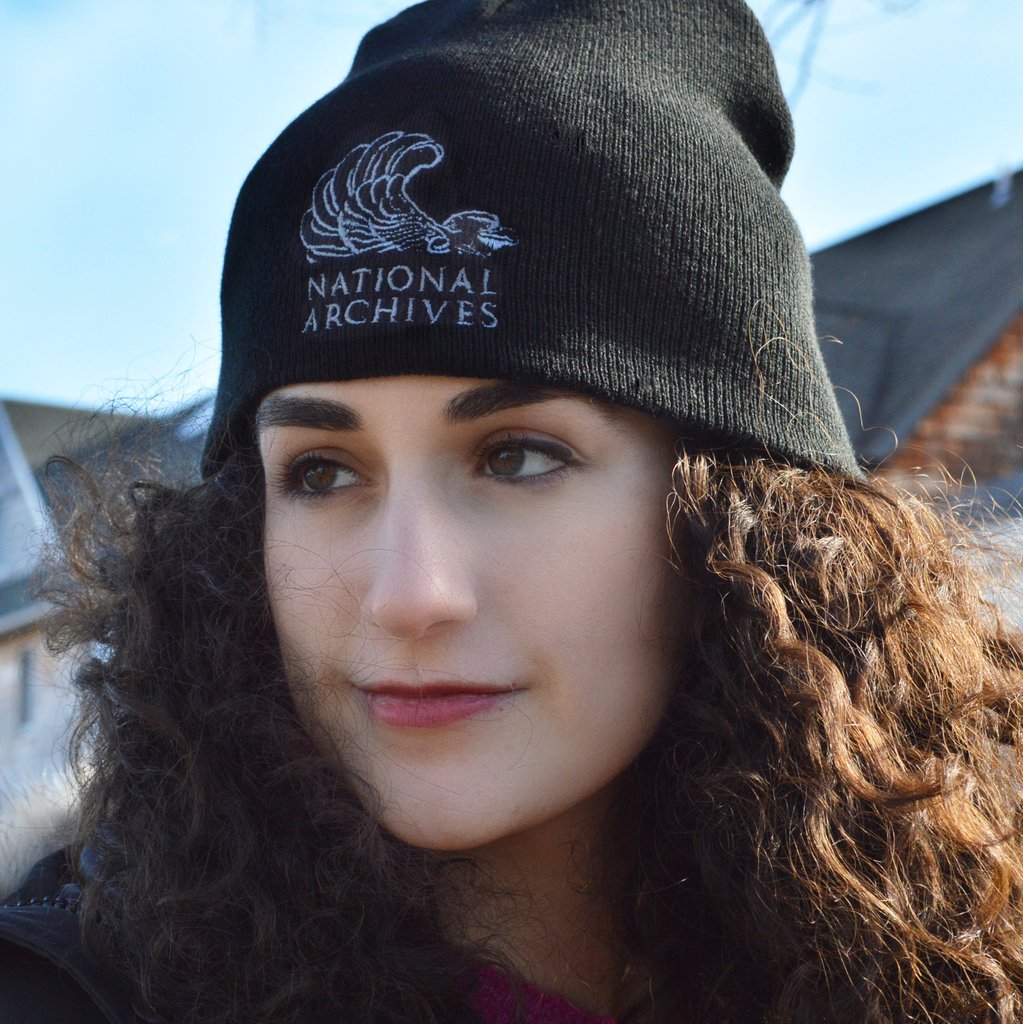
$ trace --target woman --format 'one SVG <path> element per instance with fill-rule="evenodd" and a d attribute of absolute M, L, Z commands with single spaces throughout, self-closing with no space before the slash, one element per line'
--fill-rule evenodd
<path fill-rule="evenodd" d="M 201 485 L 182 489 L 136 484 L 121 501 L 83 500 L 65 535 L 74 579 L 56 628 L 60 643 L 93 645 L 78 675 L 84 703 L 82 816 L 72 848 L 41 864 L 0 916 L 7 1009 L 46 1020 L 690 1022 L 1021 1021 L 1020 640 L 1001 628 L 951 526 L 859 475 L 815 343 L 806 250 L 777 192 L 791 153 L 791 126 L 762 31 L 740 0 L 508 0 L 430 0 L 368 34 L 346 81 L 286 128 L 245 181 L 230 229 L 223 280 L 224 356 Z"/>

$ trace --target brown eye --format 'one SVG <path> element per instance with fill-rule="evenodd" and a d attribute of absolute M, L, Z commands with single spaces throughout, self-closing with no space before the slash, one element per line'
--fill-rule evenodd
<path fill-rule="evenodd" d="M 290 474 L 293 489 L 301 493 L 310 494 L 321 494 L 343 489 L 357 482 L 357 476 L 352 470 L 339 463 L 324 458 L 310 457 L 298 461 L 293 467 Z"/>
<path fill-rule="evenodd" d="M 302 476 L 304 486 L 309 490 L 316 491 L 329 490 L 334 484 L 338 474 L 336 468 L 325 464 L 317 464 L 304 470 Z"/>
<path fill-rule="evenodd" d="M 546 442 L 504 441 L 493 446 L 483 453 L 482 460 L 484 475 L 512 481 L 522 481 L 551 475 L 568 466 L 573 465 L 575 461 L 571 452 L 562 446 Z"/>
<path fill-rule="evenodd" d="M 487 456 L 485 461 L 487 470 L 490 474 L 497 476 L 515 476 L 520 473 L 526 461 L 526 451 L 519 447 L 504 447 L 492 450 Z"/>

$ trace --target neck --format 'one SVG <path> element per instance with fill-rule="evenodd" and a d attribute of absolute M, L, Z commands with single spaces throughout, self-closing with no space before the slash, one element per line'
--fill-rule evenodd
<path fill-rule="evenodd" d="M 507 959 L 525 980 L 543 990 L 556 993 L 591 1013 L 610 1016 L 623 1008 L 629 962 L 626 950 L 616 934 L 613 909 L 620 858 L 609 855 L 605 838 L 610 796 L 602 793 L 592 806 L 576 808 L 572 815 L 470 852 L 452 863 L 451 878 L 457 893 L 447 930 L 457 942 L 484 943 Z"/>

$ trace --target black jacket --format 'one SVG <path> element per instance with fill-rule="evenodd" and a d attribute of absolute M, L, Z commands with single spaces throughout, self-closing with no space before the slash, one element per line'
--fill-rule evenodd
<path fill-rule="evenodd" d="M 37 863 L 21 887 L 4 901 L 0 911 L 0 1023 L 5 1024 L 144 1024 L 145 1018 L 134 1012 L 129 986 L 90 959 L 81 946 L 78 918 L 80 887 L 72 881 L 66 853 L 58 852 Z"/>

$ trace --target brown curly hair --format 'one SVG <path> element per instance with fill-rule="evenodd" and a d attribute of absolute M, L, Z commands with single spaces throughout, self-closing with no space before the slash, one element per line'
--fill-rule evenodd
<path fill-rule="evenodd" d="M 625 1019 L 650 1024 L 813 1024 L 1023 1022 L 1023 844 L 1019 831 L 1023 791 L 1019 737 L 1023 712 L 1023 643 L 987 601 L 971 535 L 934 510 L 881 484 L 734 453 L 681 454 L 675 470 L 668 517 L 675 562 L 687 593 L 677 686 L 659 732 L 631 769 L 628 877 L 614 897 L 621 934 L 648 983 Z M 84 706 L 77 750 L 85 789 L 79 845 L 90 850 L 82 914 L 87 945 L 131 975 L 143 1005 L 166 1020 L 283 1022 L 297 1020 L 468 1022 L 473 963 L 487 951 L 463 949 L 444 939 L 437 894 L 444 860 L 390 838 L 355 794 L 363 790 L 317 752 L 290 702 L 269 613 L 262 564 L 262 475 L 253 455 L 234 455 L 218 478 L 187 488 L 134 485 L 112 502 L 79 470 L 63 474 L 76 507 L 63 532 L 67 578 L 52 635 L 55 647 L 89 649 L 77 676 Z"/>

